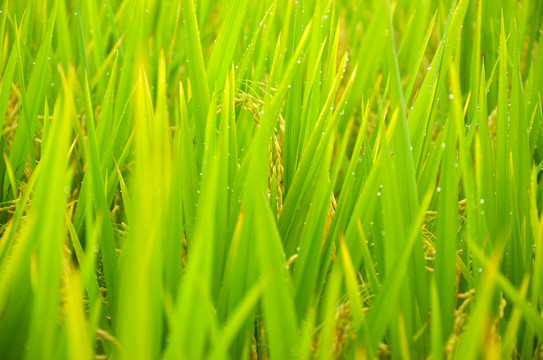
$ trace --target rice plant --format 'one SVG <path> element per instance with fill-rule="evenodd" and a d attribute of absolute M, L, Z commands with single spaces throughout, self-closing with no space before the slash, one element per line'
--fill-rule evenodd
<path fill-rule="evenodd" d="M 0 359 L 468 359 L 543 359 L 543 51 L 542 47 L 543 0 L 0 0 Z"/>

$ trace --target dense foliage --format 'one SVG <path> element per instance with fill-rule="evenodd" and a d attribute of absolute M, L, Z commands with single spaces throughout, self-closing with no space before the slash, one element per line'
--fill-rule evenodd
<path fill-rule="evenodd" d="M 543 354 L 543 131 L 543 51 L 540 47 L 543 17 L 542 0 L 2 0 L 0 10 L 0 359 L 129 359 L 458 358 L 541 358 Z"/>

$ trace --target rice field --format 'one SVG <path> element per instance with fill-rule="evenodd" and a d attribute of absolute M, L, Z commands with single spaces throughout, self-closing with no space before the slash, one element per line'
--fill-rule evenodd
<path fill-rule="evenodd" d="M 543 359 L 543 52 L 542 48 L 543 0 L 0 0 L 0 359 Z"/>

